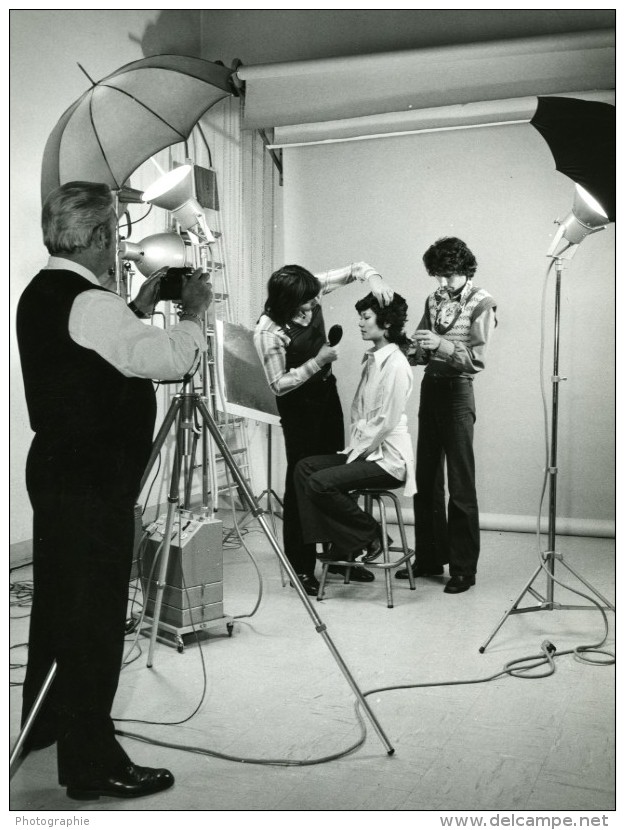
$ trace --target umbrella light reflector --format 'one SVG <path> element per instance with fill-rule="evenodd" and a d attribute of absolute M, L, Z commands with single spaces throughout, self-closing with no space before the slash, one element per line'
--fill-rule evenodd
<path fill-rule="evenodd" d="M 609 219 L 607 214 L 597 199 L 581 186 L 582 185 L 576 184 L 576 195 L 574 201 L 573 211 L 581 222 L 592 227 L 608 223 Z"/>
<path fill-rule="evenodd" d="M 170 210 L 174 210 L 183 202 L 193 195 L 192 182 L 190 175 L 192 169 L 191 165 L 186 164 L 175 168 L 162 176 L 145 190 L 143 194 L 143 201 Z"/>

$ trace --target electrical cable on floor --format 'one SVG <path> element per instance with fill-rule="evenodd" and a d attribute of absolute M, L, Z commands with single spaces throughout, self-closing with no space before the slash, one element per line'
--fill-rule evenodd
<path fill-rule="evenodd" d="M 11 661 L 9 665 L 10 671 L 24 670 L 26 667 L 26 662 L 15 662 Z M 10 651 L 15 649 L 22 648 L 28 649 L 28 642 L 24 642 L 16 644 L 10 646 Z M 10 680 L 9 687 L 18 687 L 23 686 L 23 680 L 19 681 Z"/>
<path fill-rule="evenodd" d="M 30 566 L 33 564 L 32 560 L 27 561 L 29 562 L 25 562 L 18 565 L 12 566 L 10 568 L 10 573 L 11 573 L 16 570 L 18 570 L 22 568 Z"/>
<path fill-rule="evenodd" d="M 555 657 L 575 653 L 575 648 L 558 652 L 553 644 L 545 640 L 541 645 L 541 653 L 514 659 L 505 663 L 503 669 L 485 677 L 464 680 L 436 681 L 423 683 L 403 684 L 374 688 L 363 692 L 363 697 L 386 692 L 411 689 L 469 685 L 489 682 L 505 676 L 523 679 L 539 679 L 547 677 L 555 673 Z M 320 764 L 345 757 L 358 749 L 366 740 L 366 724 L 360 712 L 360 704 L 357 700 L 354 705 L 361 733 L 358 740 L 346 748 L 332 754 L 311 759 L 277 759 L 242 757 L 206 748 L 179 744 L 149 737 L 136 733 L 126 731 L 116 730 L 117 734 L 154 745 L 207 756 L 238 763 L 274 766 L 307 766 Z M 543 671 L 537 671 L 543 667 Z"/>
<path fill-rule="evenodd" d="M 357 741 L 344 750 L 330 755 L 315 759 L 298 760 L 282 759 L 263 759 L 243 758 L 200 747 L 184 746 L 144 736 L 125 730 L 116 729 L 116 734 L 151 744 L 209 756 L 241 763 L 287 766 L 305 766 L 323 763 L 338 759 L 352 753 L 363 745 L 366 738 L 366 726 L 357 702 L 355 706 L 355 711 L 360 728 L 360 736 Z M 173 722 L 151 721 L 133 718 L 113 719 L 120 723 L 139 723 L 163 726 L 178 726 L 192 719 L 202 706 L 207 692 L 207 674 L 201 641 L 198 632 L 191 621 L 199 650 L 201 660 L 203 679 L 203 686 L 200 700 L 193 712 L 187 717 Z M 240 536 L 245 548 L 257 569 L 260 582 L 260 593 L 258 601 L 252 613 L 256 611 L 262 595 L 262 579 L 255 560 Z M 183 587 L 188 598 L 188 590 L 182 573 Z M 157 555 L 151 567 L 153 571 Z M 157 552 L 159 554 L 162 543 Z M 233 617 L 237 619 L 242 617 Z"/>
<path fill-rule="evenodd" d="M 128 722 L 155 725 L 176 726 L 185 723 L 193 718 L 200 709 L 204 701 L 206 695 L 208 682 L 205 660 L 199 633 L 191 618 L 191 625 L 198 646 L 202 668 L 203 682 L 202 692 L 198 703 L 193 711 L 187 716 L 180 720 L 168 722 L 156 722 L 143 719 L 129 718 L 113 718 L 117 722 L 126 723 Z M 149 585 L 152 581 L 155 567 L 163 546 L 164 539 L 158 547 L 152 563 L 148 580 Z M 191 606 L 188 590 L 184 577 L 184 569 L 182 566 L 181 571 L 183 588 L 190 608 Z M 178 523 L 178 544 L 180 550 L 182 547 L 182 524 L 180 520 Z M 137 639 L 139 635 L 144 615 L 145 604 L 140 623 L 137 627 Z M 116 730 L 116 733 L 129 736 L 129 733 L 123 732 Z M 132 648 L 127 654 L 127 656 L 132 652 Z"/>
<path fill-rule="evenodd" d="M 246 614 L 233 615 L 233 619 L 238 620 L 250 618 L 255 614 L 260 606 L 262 600 L 264 587 L 262 575 L 256 559 L 248 547 L 244 540 L 242 532 L 236 517 L 233 500 L 231 500 L 231 507 L 233 518 L 234 529 L 239 539 L 241 545 L 244 549 L 247 555 L 255 568 L 258 580 L 258 593 L 256 602 L 252 610 Z M 246 530 L 245 533 L 250 532 Z"/>
<path fill-rule="evenodd" d="M 32 604 L 33 588 L 33 584 L 32 580 L 23 580 L 25 581 L 13 582 L 10 583 L 10 608 L 18 608 L 28 607 Z M 10 619 L 20 619 L 29 615 L 12 615 Z"/>
<path fill-rule="evenodd" d="M 595 661 L 582 658 L 578 652 L 594 650 L 605 642 L 605 637 L 600 643 L 559 651 L 548 640 L 541 644 L 541 653 L 508 661 L 501 670 L 489 676 L 464 680 L 434 681 L 425 683 L 401 684 L 374 688 L 363 692 L 363 697 L 386 692 L 413 689 L 468 685 L 489 682 L 504 676 L 526 679 L 537 679 L 551 676 L 555 671 L 555 658 L 569 654 L 594 665 L 611 665 L 615 661 Z M 241 757 L 202 747 L 183 745 L 148 737 L 134 732 L 116 729 L 116 734 L 146 743 L 238 763 L 273 766 L 310 766 L 329 762 L 351 755 L 364 744 L 367 735 L 366 724 L 360 712 L 360 703 L 356 700 L 354 707 L 360 733 L 357 740 L 344 749 L 331 754 L 310 759 L 266 758 Z M 198 632 L 194 630 L 199 648 L 202 668 L 203 686 L 199 702 L 188 716 L 171 722 L 152 721 L 134 718 L 114 719 L 120 723 L 136 723 L 161 726 L 179 726 L 191 720 L 201 708 L 207 692 L 207 676 L 205 660 Z M 136 629 L 135 641 L 124 657 L 124 666 L 130 665 L 128 659 L 137 643 L 144 614 L 144 609 Z M 162 541 L 155 554 L 148 578 L 150 583 L 162 548 Z M 254 557 L 243 543 L 249 556 L 257 567 Z M 606 625 L 608 619 L 599 605 Z M 142 654 L 139 646 L 139 654 L 131 662 L 135 661 Z M 582 596 L 581 592 L 570 589 Z M 536 672 L 544 666 L 544 671 Z M 610 652 L 598 652 L 608 654 L 612 656 Z M 16 664 L 13 668 L 22 668 Z M 23 685 L 18 682 L 11 685 Z"/>
<path fill-rule="evenodd" d="M 506 676 L 522 679 L 538 679 L 547 677 L 555 673 L 555 657 L 573 654 L 577 659 L 580 648 L 590 649 L 605 643 L 605 638 L 599 643 L 591 646 L 579 647 L 558 652 L 555 646 L 546 640 L 541 645 L 541 653 L 514 659 L 505 663 L 503 669 L 489 676 L 472 679 L 396 685 L 376 688 L 363 692 L 363 696 L 398 690 L 467 685 L 488 682 Z M 184 745 L 145 736 L 138 733 L 116 729 L 117 734 L 146 743 L 238 763 L 273 766 L 308 766 L 322 764 L 348 756 L 361 747 L 365 742 L 367 733 L 366 724 L 360 712 L 360 704 L 357 700 L 354 705 L 354 709 L 360 732 L 359 738 L 343 750 L 331 754 L 310 759 L 266 758 L 242 757 L 203 747 Z M 179 725 L 188 721 L 199 711 L 206 694 L 207 680 L 204 659 L 200 642 L 198 636 L 203 674 L 203 688 L 200 702 L 188 717 L 172 722 L 160 722 L 135 719 L 119 719 L 124 723 L 128 722 L 167 726 Z M 237 522 L 235 520 L 235 528 L 242 543 L 260 575 L 256 561 L 245 544 Z M 586 661 L 598 665 L 609 665 L 612 661 Z M 608 619 L 601 609 L 606 624 Z M 260 602 L 260 597 L 254 612 Z"/>

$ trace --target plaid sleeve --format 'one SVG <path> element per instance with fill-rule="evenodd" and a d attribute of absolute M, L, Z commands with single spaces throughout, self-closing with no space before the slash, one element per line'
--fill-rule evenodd
<path fill-rule="evenodd" d="M 299 367 L 287 370 L 286 351 L 289 339 L 274 323 L 269 326 L 257 328 L 254 337 L 255 346 L 263 367 L 267 381 L 274 394 L 281 396 L 299 387 L 322 369 L 313 357 Z"/>

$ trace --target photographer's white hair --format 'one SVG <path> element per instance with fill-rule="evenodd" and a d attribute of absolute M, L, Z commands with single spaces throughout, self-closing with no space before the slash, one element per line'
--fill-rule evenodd
<path fill-rule="evenodd" d="M 105 229 L 108 242 L 113 200 L 111 191 L 107 184 L 79 181 L 65 183 L 50 193 L 45 202 L 42 211 L 42 226 L 44 243 L 50 255 L 60 255 L 78 252 L 89 247 L 96 229 L 101 226 Z"/>

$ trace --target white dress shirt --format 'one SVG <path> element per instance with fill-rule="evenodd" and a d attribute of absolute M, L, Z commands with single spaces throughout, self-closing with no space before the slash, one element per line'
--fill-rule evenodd
<path fill-rule="evenodd" d="M 127 306 L 120 296 L 110 291 L 87 290 L 77 296 L 71 308 L 69 319 L 69 333 L 72 340 L 80 346 L 93 350 L 127 377 L 138 377 L 151 379 L 172 380 L 182 378 L 192 367 L 199 352 L 206 350 L 206 342 L 200 327 L 194 321 L 182 321 L 166 330 L 142 322 Z M 86 267 L 65 258 L 51 256 L 47 265 L 47 270 L 67 270 L 78 274 L 96 286 L 100 285 L 95 275 Z"/>
<path fill-rule="evenodd" d="M 366 460 L 375 462 L 393 477 L 405 482 L 404 496 L 412 496 L 416 492 L 415 467 L 412 440 L 407 427 L 406 405 L 413 388 L 412 372 L 408 360 L 396 344 L 391 343 L 376 351 L 372 349 L 366 352 L 363 358 L 363 371 L 351 408 L 350 444 L 341 452 L 348 455 L 348 464 L 366 452 Z"/>

